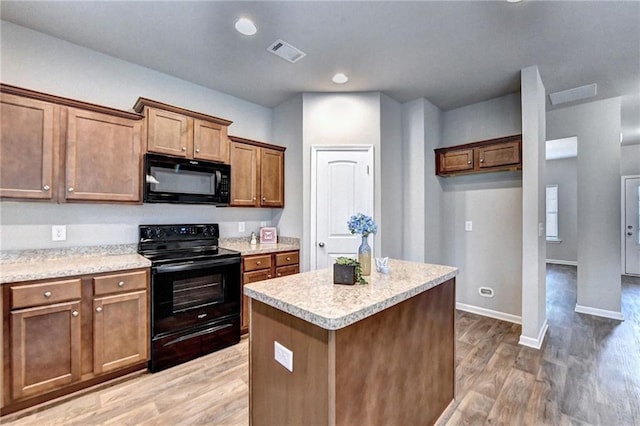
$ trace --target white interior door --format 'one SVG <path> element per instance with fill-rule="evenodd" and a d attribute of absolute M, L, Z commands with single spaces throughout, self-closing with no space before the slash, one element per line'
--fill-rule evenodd
<path fill-rule="evenodd" d="M 360 235 L 352 235 L 348 229 L 347 223 L 351 216 L 359 212 L 373 216 L 374 204 L 373 147 L 366 146 L 362 147 L 313 147 L 312 156 L 311 232 L 311 269 L 327 268 L 332 265 L 337 257 L 344 256 L 356 257 L 361 240 Z M 373 247 L 373 239 L 369 238 L 369 244 Z"/>
<path fill-rule="evenodd" d="M 640 275 L 640 194 L 640 177 L 624 178 L 625 185 L 624 190 L 624 214 L 625 216 L 623 225 L 624 229 L 624 257 L 625 267 L 624 269 L 626 274 Z"/>

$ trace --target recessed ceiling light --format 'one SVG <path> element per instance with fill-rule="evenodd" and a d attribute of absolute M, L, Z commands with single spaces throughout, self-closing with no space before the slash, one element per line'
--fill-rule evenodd
<path fill-rule="evenodd" d="M 343 84 L 347 82 L 348 81 L 348 77 L 343 73 L 337 73 L 332 77 L 332 81 L 337 84 Z"/>
<path fill-rule="evenodd" d="M 257 28 L 254 23 L 250 19 L 246 18 L 240 18 L 236 21 L 235 26 L 236 30 L 242 34 L 248 36 L 253 35 L 257 33 Z"/>

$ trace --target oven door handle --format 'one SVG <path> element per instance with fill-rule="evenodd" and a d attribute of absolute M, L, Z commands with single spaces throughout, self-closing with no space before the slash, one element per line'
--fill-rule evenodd
<path fill-rule="evenodd" d="M 240 263 L 240 257 L 232 258 L 212 260 L 202 261 L 191 261 L 174 264 L 162 265 L 152 268 L 153 272 L 157 273 L 176 272 L 201 269 L 211 267 L 238 264 Z"/>

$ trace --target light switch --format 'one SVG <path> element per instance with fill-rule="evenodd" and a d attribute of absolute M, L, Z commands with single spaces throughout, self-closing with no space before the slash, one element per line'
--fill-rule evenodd
<path fill-rule="evenodd" d="M 473 227 L 472 225 L 472 221 L 465 221 L 465 231 L 469 232 L 472 231 Z"/>

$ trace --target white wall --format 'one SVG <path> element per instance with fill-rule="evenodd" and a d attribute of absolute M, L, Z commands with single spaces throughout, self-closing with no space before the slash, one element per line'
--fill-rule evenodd
<path fill-rule="evenodd" d="M 521 309 L 522 194 L 520 173 L 501 172 L 495 173 L 443 178 L 437 178 L 442 188 L 442 203 L 440 207 L 442 220 L 442 237 L 441 242 L 442 262 L 460 268 L 457 279 L 457 302 L 483 309 L 499 312 L 514 320 L 519 320 Z M 442 116 L 442 146 L 450 146 L 521 133 L 521 115 L 520 98 L 518 93 L 444 112 Z M 492 287 L 495 291 L 495 298 L 480 297 L 477 290 L 481 286 Z M 465 221 L 473 221 L 473 231 L 465 232 Z"/>
<path fill-rule="evenodd" d="M 632 175 L 640 175 L 640 144 L 634 145 L 621 145 L 621 176 Z"/>
<path fill-rule="evenodd" d="M 380 227 L 384 226 L 381 220 L 381 158 L 380 151 L 381 143 L 380 92 L 363 92 L 359 93 L 303 93 L 303 185 L 305 189 L 303 197 L 303 234 L 301 245 L 310 246 L 310 190 L 311 156 L 311 147 L 315 145 L 372 145 L 374 149 L 374 218 Z M 374 237 L 374 256 L 380 256 L 381 242 L 381 231 Z M 304 253 L 302 261 L 303 268 L 310 264 L 310 253 Z"/>
<path fill-rule="evenodd" d="M 546 161 L 545 180 L 545 185 L 558 185 L 558 214 L 559 236 L 562 242 L 546 242 L 546 258 L 549 260 L 555 260 L 573 262 L 577 262 L 577 157 L 563 159 L 551 160 Z"/>
<path fill-rule="evenodd" d="M 620 241 L 621 195 L 620 191 L 621 153 L 619 138 L 620 132 L 620 98 L 612 98 L 550 111 L 547 116 L 547 139 L 555 139 L 575 135 L 578 139 L 577 173 L 578 251 L 577 309 L 583 307 L 600 310 L 595 312 L 608 316 L 621 317 Z"/>
<path fill-rule="evenodd" d="M 4 83 L 129 111 L 139 96 L 145 97 L 231 120 L 230 134 L 265 141 L 272 141 L 272 110 L 267 108 L 136 65 L 3 21 L 0 30 L 0 74 Z M 222 209 L 209 206 L 168 206 L 82 205 L 78 204 L 58 205 L 51 203 L 2 202 L 2 232 L 0 238 L 0 246 L 4 249 L 61 247 L 96 244 L 130 243 L 137 242 L 137 234 L 133 231 L 140 223 L 186 223 L 198 221 L 221 222 L 221 234 L 226 237 L 240 235 L 237 231 L 237 221 L 247 221 L 245 236 L 258 229 L 260 222 L 272 223 L 272 209 Z M 51 224 L 67 224 L 68 240 L 63 242 L 51 242 L 50 237 Z"/>
<path fill-rule="evenodd" d="M 385 95 L 380 94 L 380 121 L 381 125 L 380 132 L 380 158 L 381 167 L 380 171 L 381 181 L 381 225 L 380 229 L 381 243 L 381 257 L 402 258 L 403 207 L 404 201 L 402 188 L 404 184 L 402 168 L 402 108 L 399 103 Z"/>
<path fill-rule="evenodd" d="M 545 203 L 545 175 L 546 141 L 545 89 L 536 65 L 521 70 L 522 118 L 522 154 L 523 158 L 522 187 L 522 330 L 519 343 L 538 348 L 542 345 L 547 326 L 546 313 L 546 240 L 544 226 L 546 220 Z"/>

